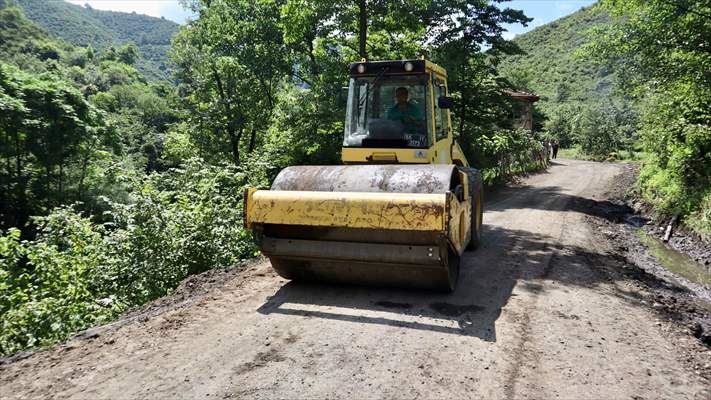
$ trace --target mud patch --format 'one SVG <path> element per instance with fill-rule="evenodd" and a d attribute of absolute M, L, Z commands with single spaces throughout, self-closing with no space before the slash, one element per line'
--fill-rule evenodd
<path fill-rule="evenodd" d="M 258 352 L 252 361 L 243 364 L 234 369 L 237 375 L 247 373 L 256 369 L 264 367 L 273 362 L 282 362 L 287 359 L 280 355 L 278 349 L 273 348 L 268 351 L 264 352 Z"/>
<path fill-rule="evenodd" d="M 711 274 L 700 264 L 688 256 L 673 249 L 666 247 L 662 241 L 641 229 L 636 232 L 640 238 L 642 243 L 649 248 L 653 256 L 666 268 L 672 272 L 685 278 L 694 283 L 711 287 Z"/>
<path fill-rule="evenodd" d="M 484 307 L 476 305 L 459 305 L 443 302 L 436 302 L 428 304 L 431 309 L 440 314 L 451 317 L 458 317 L 466 313 L 474 313 L 479 312 L 484 310 Z"/>
<path fill-rule="evenodd" d="M 412 304 L 408 303 L 403 303 L 388 301 L 378 301 L 373 303 L 374 305 L 390 309 L 408 309 L 412 308 Z"/>
<path fill-rule="evenodd" d="M 611 277 L 624 277 L 624 279 L 615 278 L 641 290 L 636 300 L 641 305 L 654 311 L 660 319 L 659 326 L 664 322 L 667 329 L 673 330 L 682 335 L 689 335 L 698 339 L 697 345 L 679 343 L 679 353 L 684 354 L 683 360 L 695 373 L 707 379 L 711 378 L 711 364 L 707 363 L 711 339 L 711 287 L 704 283 L 706 279 L 699 279 L 699 274 L 703 275 L 703 264 L 683 271 L 679 270 L 678 257 L 671 260 L 662 260 L 669 252 L 669 248 L 663 251 L 652 247 L 665 245 L 650 234 L 651 216 L 635 203 L 634 193 L 630 193 L 629 188 L 634 186 L 638 172 L 637 168 L 630 167 L 625 169 L 615 180 L 617 183 L 604 195 L 606 207 L 596 207 L 594 212 L 588 212 L 586 219 L 595 229 L 601 239 L 611 244 L 611 253 L 609 258 L 615 262 L 603 267 Z M 675 263 L 671 269 L 666 264 Z M 617 207 L 607 207 L 614 203 Z M 693 262 L 693 258 L 685 261 Z"/>
<path fill-rule="evenodd" d="M 290 344 L 296 343 L 300 338 L 298 335 L 293 334 L 289 334 L 284 340 L 285 343 Z"/>

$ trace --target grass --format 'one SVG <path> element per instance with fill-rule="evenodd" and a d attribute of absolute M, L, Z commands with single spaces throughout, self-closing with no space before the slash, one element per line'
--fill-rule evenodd
<path fill-rule="evenodd" d="M 573 146 L 575 147 L 564 149 L 559 149 L 558 154 L 558 158 L 564 158 L 581 160 L 602 161 L 618 161 L 641 162 L 645 157 L 645 153 L 637 150 L 619 150 L 606 156 L 596 156 L 584 154 L 578 146 Z"/>

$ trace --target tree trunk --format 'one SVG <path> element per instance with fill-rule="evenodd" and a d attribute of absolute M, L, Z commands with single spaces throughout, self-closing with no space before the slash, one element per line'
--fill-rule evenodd
<path fill-rule="evenodd" d="M 83 201 L 84 197 L 84 182 L 86 175 L 87 169 L 88 167 L 89 153 L 88 153 L 83 157 L 82 162 L 81 170 L 80 174 L 79 185 L 78 189 L 79 199 Z"/>
<path fill-rule="evenodd" d="M 310 60 L 310 71 L 312 80 L 319 74 L 319 70 L 314 52 L 313 42 L 315 39 L 315 37 L 309 37 L 307 40 L 308 52 L 308 56 Z"/>
<path fill-rule="evenodd" d="M 272 94 L 271 85 L 271 83 L 266 83 L 264 79 L 262 77 L 258 77 L 259 82 L 263 92 L 267 100 L 269 108 L 270 114 L 274 107 L 274 102 Z"/>
<path fill-rule="evenodd" d="M 19 130 L 15 130 L 15 147 L 16 187 L 15 186 L 16 197 L 14 200 L 14 207 L 12 207 L 14 212 L 14 226 L 20 227 L 24 227 L 25 223 L 27 222 L 29 213 L 27 201 L 26 184 L 24 177 L 23 178 L 22 153 L 20 143 L 20 137 Z M 9 225 L 13 225 L 12 220 Z"/>
<path fill-rule="evenodd" d="M 59 167 L 59 173 L 57 186 L 58 188 L 59 200 L 61 204 L 64 200 L 64 188 L 63 173 L 64 171 L 63 160 L 60 160 Z"/>
<path fill-rule="evenodd" d="M 248 153 L 250 153 L 251 154 L 255 147 L 256 135 L 256 129 L 254 128 L 252 128 L 250 134 L 250 138 L 248 146 Z"/>
<path fill-rule="evenodd" d="M 54 206 L 54 200 L 53 202 L 51 198 L 50 200 L 51 186 L 51 168 L 49 165 L 45 165 L 46 178 L 45 179 L 45 187 L 46 195 L 49 201 L 48 200 L 49 206 L 50 208 Z"/>
<path fill-rule="evenodd" d="M 231 148 L 233 157 L 233 161 L 235 165 L 239 165 L 240 161 L 239 149 L 239 145 L 237 137 L 232 132 L 230 135 Z"/>
<path fill-rule="evenodd" d="M 228 122 L 226 129 L 229 136 L 234 165 L 239 165 L 240 160 L 239 149 L 239 141 L 241 137 L 243 128 L 241 121 L 235 121 L 235 114 L 232 108 L 230 99 L 228 97 L 217 70 L 213 64 L 211 67 L 220 98 L 222 103 L 226 109 L 228 116 L 232 120 Z M 234 125 L 239 125 L 237 134 L 235 131 Z"/>
<path fill-rule="evenodd" d="M 367 11 L 366 0 L 358 0 L 359 14 L 359 51 L 360 55 L 363 59 L 367 59 L 366 43 L 367 37 Z"/>
<path fill-rule="evenodd" d="M 16 175 L 18 186 L 22 178 L 22 168 L 21 155 L 22 153 L 20 147 L 19 131 L 15 131 L 15 151 Z"/>
<path fill-rule="evenodd" d="M 241 127 L 238 132 L 235 133 L 234 129 L 232 127 L 228 127 L 228 134 L 230 138 L 231 149 L 233 157 L 233 161 L 235 165 L 240 165 L 240 160 L 239 144 L 243 131 Z"/>

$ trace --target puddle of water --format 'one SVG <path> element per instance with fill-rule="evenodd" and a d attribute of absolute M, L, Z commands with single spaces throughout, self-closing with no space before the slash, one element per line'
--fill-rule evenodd
<path fill-rule="evenodd" d="M 648 234 L 643 229 L 638 229 L 637 233 L 643 244 L 647 246 L 654 257 L 667 269 L 693 282 L 711 287 L 711 273 L 707 272 L 702 266 L 689 257 L 685 255 L 667 247 L 662 241 Z"/>

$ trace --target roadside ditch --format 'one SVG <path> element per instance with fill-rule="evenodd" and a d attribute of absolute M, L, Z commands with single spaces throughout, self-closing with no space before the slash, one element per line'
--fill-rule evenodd
<path fill-rule="evenodd" d="M 591 213 L 586 218 L 603 240 L 612 244 L 612 255 L 619 263 L 604 267 L 609 274 L 622 276 L 639 288 L 639 302 L 651 308 L 669 328 L 697 339 L 697 346 L 684 346 L 685 359 L 698 374 L 711 379 L 711 246 L 683 229 L 675 231 L 668 242 L 662 241 L 669 221 L 655 220 L 649 209 L 636 195 L 633 190 L 639 171 L 636 164 L 626 164 L 621 174 L 617 176 L 604 199 L 593 203 Z"/>

